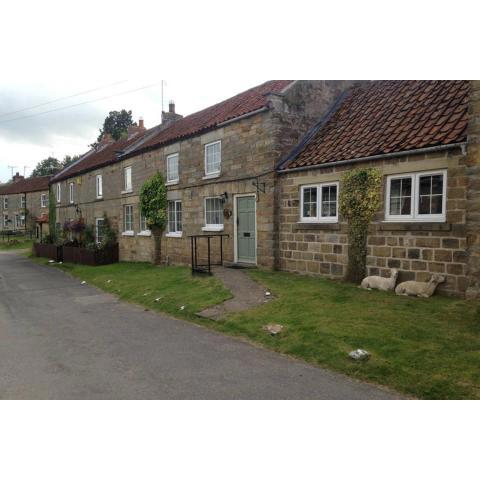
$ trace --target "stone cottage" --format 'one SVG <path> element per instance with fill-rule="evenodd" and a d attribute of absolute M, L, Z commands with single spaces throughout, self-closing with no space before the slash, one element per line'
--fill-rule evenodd
<path fill-rule="evenodd" d="M 401 281 L 409 279 L 425 281 L 434 273 L 445 275 L 446 281 L 439 289 L 447 294 L 475 297 L 479 290 L 480 201 L 479 188 L 480 89 L 478 82 L 460 81 L 377 81 L 354 87 L 343 93 L 291 153 L 278 164 L 278 211 L 279 235 L 278 268 L 289 271 L 344 278 L 347 264 L 347 224 L 339 214 L 338 201 L 342 186 L 342 173 L 358 166 L 371 166 L 379 168 L 383 176 L 382 204 L 368 234 L 367 270 L 369 274 L 389 275 L 390 268 L 399 268 Z"/>
<path fill-rule="evenodd" d="M 181 119 L 174 119 L 170 126 L 147 135 L 121 156 L 121 171 L 130 173 L 132 179 L 131 190 L 123 192 L 121 201 L 122 231 L 120 247 L 121 259 L 151 261 L 154 255 L 154 242 L 145 229 L 139 208 L 139 191 L 145 180 L 159 170 L 164 176 L 168 190 L 168 223 L 161 246 L 162 260 L 168 263 L 190 264 L 191 258 L 190 235 L 224 235 L 223 253 L 226 264 L 247 264 L 273 268 L 275 261 L 277 227 L 275 221 L 275 166 L 279 158 L 288 152 L 351 82 L 333 81 L 269 81 L 215 105 Z M 212 259 L 217 260 L 220 253 L 219 239 L 215 237 L 212 241 Z M 206 243 L 203 238 L 198 244 L 201 261 L 205 261 Z"/>
<path fill-rule="evenodd" d="M 48 218 L 49 184 L 50 176 L 43 176 L 30 178 L 26 179 L 17 172 L 10 183 L 6 184 L 0 186 L 0 207 L 2 211 L 0 218 L 0 229 L 4 231 L 11 231 L 28 233 L 32 233 L 36 238 L 40 238 L 42 234 L 48 233 Z"/>

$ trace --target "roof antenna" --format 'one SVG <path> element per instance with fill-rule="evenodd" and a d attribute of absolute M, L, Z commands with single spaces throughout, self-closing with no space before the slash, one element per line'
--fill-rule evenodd
<path fill-rule="evenodd" d="M 24 170 L 24 174 L 23 172 L 24 178 L 26 176 L 26 172 L 27 168 L 31 168 L 28 166 L 24 166 L 23 168 Z"/>
<path fill-rule="evenodd" d="M 10 166 L 6 167 L 11 169 L 11 176 L 13 179 L 13 173 L 16 167 L 17 168 L 16 166 L 15 166 Z"/>
<path fill-rule="evenodd" d="M 163 80 L 161 82 L 161 107 L 162 113 L 164 110 L 164 86 L 166 86 L 166 82 L 167 81 Z"/>

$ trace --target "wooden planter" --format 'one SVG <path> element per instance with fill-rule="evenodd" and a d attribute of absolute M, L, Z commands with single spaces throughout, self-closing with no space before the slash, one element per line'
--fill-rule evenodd
<path fill-rule="evenodd" d="M 117 244 L 107 249 L 99 250 L 89 250 L 84 248 L 67 246 L 63 246 L 63 261 L 69 263 L 74 263 L 88 265 L 90 266 L 105 265 L 119 262 L 119 246 Z"/>
<path fill-rule="evenodd" d="M 45 257 L 55 261 L 59 262 L 63 260 L 62 252 L 62 246 L 58 246 L 53 244 L 34 243 L 33 248 L 34 252 L 37 257 Z"/>

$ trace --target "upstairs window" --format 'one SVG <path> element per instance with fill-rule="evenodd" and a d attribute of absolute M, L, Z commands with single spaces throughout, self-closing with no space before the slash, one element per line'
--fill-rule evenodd
<path fill-rule="evenodd" d="M 177 200 L 178 201 L 168 201 L 168 233 L 173 234 L 182 235 L 182 205 L 181 201 Z"/>
<path fill-rule="evenodd" d="M 69 184 L 69 203 L 72 204 L 74 203 L 74 184 L 73 182 Z"/>
<path fill-rule="evenodd" d="M 205 145 L 205 176 L 212 176 L 220 174 L 221 168 L 221 141 L 216 142 Z"/>
<path fill-rule="evenodd" d="M 46 194 L 41 194 L 40 200 L 40 204 L 41 208 L 46 208 L 47 206 L 47 198 Z"/>
<path fill-rule="evenodd" d="M 301 222 L 320 223 L 333 223 L 338 222 L 338 203 L 339 183 L 326 183 L 326 184 L 302 186 L 301 191 Z"/>
<path fill-rule="evenodd" d="M 446 171 L 427 172 L 387 176 L 387 187 L 385 220 L 390 221 L 445 221 L 446 217 Z"/>
<path fill-rule="evenodd" d="M 210 198 L 205 198 L 205 225 L 204 230 L 222 230 L 224 226 L 223 223 L 224 223 L 223 204 L 221 199 L 217 197 Z"/>
<path fill-rule="evenodd" d="M 167 183 L 173 183 L 179 181 L 179 154 L 175 153 L 167 156 L 166 160 L 167 166 Z"/>
<path fill-rule="evenodd" d="M 21 195 L 20 206 L 23 210 L 26 206 L 26 199 L 25 195 Z"/>
<path fill-rule="evenodd" d="M 103 184 L 102 175 L 96 175 L 96 198 L 99 199 L 103 197 Z"/>
<path fill-rule="evenodd" d="M 57 203 L 60 203 L 61 201 L 61 184 L 57 184 L 56 189 L 56 199 Z"/>
<path fill-rule="evenodd" d="M 128 167 L 124 168 L 124 192 L 131 192 L 132 190 L 132 167 Z"/>
<path fill-rule="evenodd" d="M 7 210 L 8 208 L 8 197 L 5 196 L 3 199 L 3 206 L 4 210 Z"/>

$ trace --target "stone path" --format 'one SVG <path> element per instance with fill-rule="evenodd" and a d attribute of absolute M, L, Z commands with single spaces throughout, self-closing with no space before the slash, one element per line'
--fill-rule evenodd
<path fill-rule="evenodd" d="M 227 314 L 247 310 L 253 307 L 264 304 L 270 300 L 271 296 L 266 295 L 267 291 L 264 287 L 252 280 L 244 270 L 231 268 L 219 267 L 215 267 L 212 271 L 215 276 L 222 281 L 223 285 L 232 292 L 233 297 L 221 304 L 204 310 L 198 314 L 199 316 L 216 320 L 220 319 Z"/>

